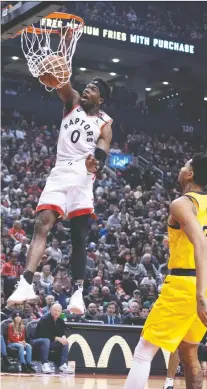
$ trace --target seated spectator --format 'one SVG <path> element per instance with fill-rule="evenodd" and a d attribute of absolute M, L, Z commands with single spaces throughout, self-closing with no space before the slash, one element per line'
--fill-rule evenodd
<path fill-rule="evenodd" d="M 118 305 L 118 301 L 119 301 L 116 295 L 112 294 L 109 288 L 110 287 L 104 286 L 101 291 L 101 297 L 103 306 L 107 305 L 108 303 L 112 301 L 117 303 Z"/>
<path fill-rule="evenodd" d="M 131 274 L 135 274 L 135 278 L 136 277 L 139 279 L 147 276 L 147 272 L 144 266 L 144 265 L 137 263 L 137 258 L 131 256 L 130 261 L 125 264 L 124 271 L 128 271 Z"/>
<path fill-rule="evenodd" d="M 118 215 L 119 215 L 119 210 L 116 208 L 115 207 L 113 214 L 110 216 L 109 217 L 107 222 L 110 227 L 113 227 L 117 225 L 120 225 L 121 221 L 121 220 Z"/>
<path fill-rule="evenodd" d="M 149 286 L 152 285 L 156 287 L 156 280 L 154 279 L 151 271 L 148 271 L 147 274 L 147 276 L 143 278 L 140 285 L 145 285 Z"/>
<path fill-rule="evenodd" d="M 97 317 L 98 312 L 96 304 L 92 303 L 91 302 L 88 306 L 87 310 L 84 317 L 86 318 L 84 319 L 91 320 L 98 320 Z"/>
<path fill-rule="evenodd" d="M 24 308 L 24 312 L 22 314 L 22 318 L 24 319 L 28 319 L 25 321 L 29 322 L 30 321 L 39 319 L 40 316 L 39 316 L 37 312 L 35 312 L 35 308 L 33 304 L 29 302 L 25 302 Z"/>
<path fill-rule="evenodd" d="M 29 344 L 25 342 L 25 330 L 22 318 L 18 312 L 13 312 L 12 316 L 13 322 L 9 324 L 8 329 L 8 347 L 15 349 L 17 349 L 19 353 L 19 359 L 21 363 L 22 371 L 24 373 L 32 373 L 36 372 L 33 368 L 31 364 L 32 358 L 32 346 Z M 26 350 L 26 362 L 24 353 Z"/>
<path fill-rule="evenodd" d="M 43 308 L 43 315 L 48 314 L 50 311 L 52 305 L 54 304 L 55 300 L 53 295 L 48 295 L 47 297 L 46 295 L 45 301 L 46 299 L 46 304 L 48 304 L 44 307 Z"/>
<path fill-rule="evenodd" d="M 71 286 L 71 280 L 68 276 L 66 268 L 63 266 L 58 266 L 56 270 L 56 275 L 54 277 L 54 282 L 60 282 L 63 288 L 66 295 L 70 295 L 71 293 L 72 284 Z"/>
<path fill-rule="evenodd" d="M 157 269 L 156 270 L 156 266 L 152 263 L 152 255 L 149 253 L 147 253 L 143 255 L 141 262 L 143 264 L 146 271 L 151 271 L 153 275 L 154 278 L 155 276 L 155 278 L 159 276 L 159 273 Z"/>
<path fill-rule="evenodd" d="M 39 294 L 39 291 L 42 289 L 42 285 L 40 283 L 41 273 L 37 272 L 35 272 L 33 278 L 33 282 L 34 290 L 36 294 Z"/>
<path fill-rule="evenodd" d="M 55 282 L 53 286 L 52 293 L 52 294 L 54 297 L 55 301 L 59 302 L 62 307 L 62 309 L 66 309 L 67 307 L 66 298 L 67 298 L 64 292 L 63 291 L 64 288 L 62 286 L 60 282 Z"/>
<path fill-rule="evenodd" d="M 118 307 L 116 303 L 117 302 L 111 302 L 107 305 L 106 312 L 98 316 L 98 320 L 105 322 L 103 323 L 106 324 L 112 325 L 117 324 L 121 324 L 121 319 L 117 316 Z"/>
<path fill-rule="evenodd" d="M 22 241 L 22 238 L 26 236 L 26 234 L 24 230 L 22 229 L 21 222 L 17 220 L 13 224 L 13 226 L 10 230 L 9 228 L 8 234 L 11 239 L 12 239 L 15 244 L 17 244 Z"/>
<path fill-rule="evenodd" d="M 46 254 L 44 254 L 37 268 L 37 272 L 41 272 L 43 271 L 43 267 L 47 264 L 48 259 L 48 255 Z"/>
<path fill-rule="evenodd" d="M 50 267 L 49 265 L 45 265 L 43 268 L 43 270 L 40 277 L 40 285 L 45 288 L 45 290 L 46 294 L 50 294 L 52 289 L 52 285 L 54 280 L 54 278 L 51 274 Z"/>
<path fill-rule="evenodd" d="M 95 286 L 93 286 L 90 291 L 89 294 L 84 297 L 84 301 L 86 308 L 87 308 L 90 303 L 94 303 L 95 304 L 100 301 L 99 292 L 99 288 Z"/>
<path fill-rule="evenodd" d="M 148 317 L 149 313 L 149 309 L 144 307 L 145 306 L 143 306 L 140 312 L 140 317 L 144 318 L 145 319 Z"/>
<path fill-rule="evenodd" d="M 46 254 L 50 256 L 49 262 L 53 268 L 58 264 L 61 262 L 62 257 L 62 253 L 59 247 L 58 246 L 59 244 L 57 239 L 53 239 L 51 245 L 46 250 Z"/>
<path fill-rule="evenodd" d="M 122 320 L 123 324 L 127 324 L 129 325 L 134 324 L 135 320 L 135 319 L 140 317 L 139 310 L 140 312 L 140 305 L 135 301 L 131 301 L 133 302 L 129 303 L 129 310 L 130 312 L 123 317 Z"/>
<path fill-rule="evenodd" d="M 1 359 L 2 357 L 1 366 L 1 371 L 3 371 L 7 372 L 8 371 L 10 366 L 14 365 L 14 363 L 9 360 L 8 357 L 6 347 L 5 341 L 2 335 L 1 336 Z"/>
<path fill-rule="evenodd" d="M 12 293 L 16 284 L 17 280 L 17 273 L 16 268 L 17 258 L 16 253 L 11 253 L 9 257 L 9 258 L 8 262 L 5 262 L 3 266 L 1 271 L 1 275 L 4 276 L 4 290 L 6 298 L 8 298 Z"/>
<path fill-rule="evenodd" d="M 27 237 L 22 237 L 21 242 L 18 243 L 14 246 L 13 251 L 17 253 L 17 254 L 21 254 L 19 253 L 21 252 L 23 247 L 27 248 L 26 249 L 26 255 L 27 253 L 29 248 L 28 239 Z"/>
<path fill-rule="evenodd" d="M 60 352 L 59 371 L 65 373 L 69 373 L 67 362 L 68 364 L 68 342 L 65 335 L 65 324 L 64 319 L 60 318 L 62 311 L 62 306 L 58 303 L 56 303 L 51 306 L 50 313 L 42 317 L 38 323 L 35 333 L 35 337 L 32 343 L 33 347 L 39 349 L 42 365 L 42 373 L 51 373 L 52 371 L 48 363 L 49 350 L 56 350 Z"/>
<path fill-rule="evenodd" d="M 99 287 L 99 293 L 101 289 L 104 285 L 103 286 L 103 281 L 101 277 L 97 276 L 92 280 L 92 285 L 97 287 L 98 289 Z"/>
<path fill-rule="evenodd" d="M 133 292 L 137 287 L 136 283 L 130 279 L 130 275 L 129 271 L 126 271 L 126 269 L 123 273 L 122 287 L 126 295 L 132 296 Z"/>

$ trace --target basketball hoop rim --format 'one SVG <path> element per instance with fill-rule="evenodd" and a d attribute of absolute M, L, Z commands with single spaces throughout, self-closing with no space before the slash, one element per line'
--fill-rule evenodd
<path fill-rule="evenodd" d="M 85 23 L 83 19 L 77 15 L 59 12 L 55 12 L 43 18 L 46 19 L 58 19 L 69 20 L 74 19 L 80 23 L 80 25 L 79 26 L 75 28 L 72 28 L 70 29 L 74 31 L 79 30 L 80 26 L 83 27 L 84 27 Z M 52 34 L 59 34 L 61 30 L 59 29 L 48 29 L 35 27 L 31 25 L 30 25 L 21 30 L 16 33 L 14 37 L 15 37 L 22 34 L 23 32 L 32 33 L 30 34 L 35 33 L 39 35 L 42 34 L 43 31 L 48 32 L 49 32 Z"/>

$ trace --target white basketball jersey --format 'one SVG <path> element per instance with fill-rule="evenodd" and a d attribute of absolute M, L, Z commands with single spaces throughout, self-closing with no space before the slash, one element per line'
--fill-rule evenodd
<path fill-rule="evenodd" d="M 101 129 L 107 123 L 112 123 L 113 121 L 107 114 L 102 111 L 99 111 L 99 114 L 95 116 L 88 116 L 81 106 L 78 105 L 69 113 L 62 119 L 59 136 L 57 148 L 57 162 L 80 159 L 85 158 L 90 154 L 94 154 L 97 142 L 101 134 Z"/>

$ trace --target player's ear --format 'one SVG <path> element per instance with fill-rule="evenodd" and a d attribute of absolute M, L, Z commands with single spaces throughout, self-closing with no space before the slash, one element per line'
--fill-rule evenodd
<path fill-rule="evenodd" d="M 104 100 L 104 99 L 100 97 L 98 103 L 99 105 L 103 104 Z"/>

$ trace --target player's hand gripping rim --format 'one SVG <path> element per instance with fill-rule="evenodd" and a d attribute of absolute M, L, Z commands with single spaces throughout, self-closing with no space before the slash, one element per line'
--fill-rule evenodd
<path fill-rule="evenodd" d="M 98 171 L 99 167 L 99 161 L 97 160 L 90 154 L 86 159 L 85 164 L 88 172 L 92 174 L 96 173 Z"/>

